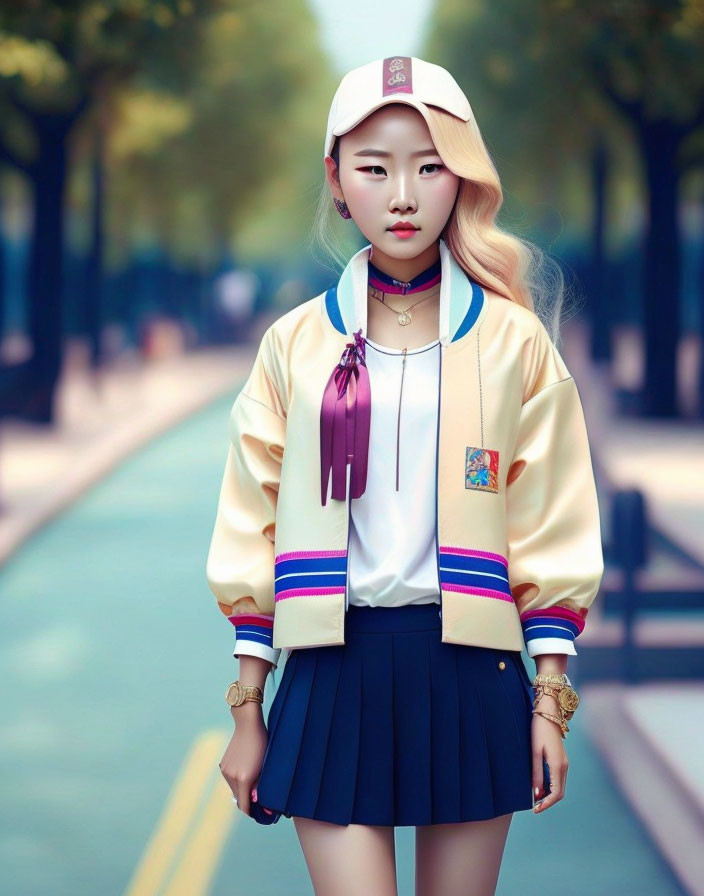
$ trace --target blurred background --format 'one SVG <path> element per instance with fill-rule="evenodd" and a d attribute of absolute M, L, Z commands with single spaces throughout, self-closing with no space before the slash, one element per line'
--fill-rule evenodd
<path fill-rule="evenodd" d="M 560 350 L 575 378 L 586 414 L 601 509 L 606 572 L 568 671 L 583 700 L 565 744 L 571 762 L 566 797 L 543 816 L 515 815 L 496 892 L 615 894 L 628 887 L 644 894 L 704 893 L 704 208 L 704 6 L 700 0 L 463 0 L 407 0 L 402 4 L 331 0 L 21 0 L 0 0 L 0 673 L 6 688 L 0 730 L 3 814 L 0 824 L 1 891 L 10 894 L 138 894 L 313 893 L 292 822 L 262 828 L 235 810 L 217 766 L 233 728 L 222 695 L 237 672 L 232 633 L 205 584 L 204 569 L 225 456 L 227 413 L 253 361 L 262 332 L 274 318 L 333 284 L 340 271 L 312 239 L 313 215 L 325 180 L 321 152 L 330 100 L 345 70 L 386 55 L 415 55 L 449 68 L 467 94 L 504 186 L 501 226 L 538 244 L 561 263 L 569 289 Z M 399 893 L 413 893 L 413 830 L 397 829 Z M 350 222 L 336 220 L 335 236 L 347 257 L 366 243 Z"/>

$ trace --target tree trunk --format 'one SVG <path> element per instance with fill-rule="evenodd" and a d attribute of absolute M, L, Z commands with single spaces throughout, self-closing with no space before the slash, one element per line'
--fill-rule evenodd
<path fill-rule="evenodd" d="M 39 144 L 35 172 L 33 203 L 34 223 L 29 256 L 28 287 L 29 319 L 29 332 L 33 347 L 33 354 L 26 383 L 26 391 L 20 400 L 20 415 L 35 422 L 51 423 L 54 419 L 54 396 L 61 369 L 63 337 L 63 217 L 66 174 L 66 128 L 64 124 L 41 119 L 37 129 Z"/>
<path fill-rule="evenodd" d="M 605 273 L 605 232 L 608 158 L 606 148 L 602 138 L 598 135 L 592 158 L 594 208 L 592 248 L 592 293 L 590 305 L 592 315 L 591 352 L 593 360 L 609 360 L 611 356 L 611 322 L 610 317 L 611 301 L 607 294 L 607 279 Z"/>
<path fill-rule="evenodd" d="M 2 230 L 3 210 L 3 198 L 0 192 L 0 346 L 2 345 L 6 329 L 6 310 L 7 302 L 5 268 L 5 243 L 4 234 Z M 0 366 L 3 360 L 0 357 Z"/>
<path fill-rule="evenodd" d="M 100 121 L 96 126 L 95 144 L 92 171 L 93 197 L 92 214 L 92 240 L 87 265 L 85 304 L 85 311 L 91 350 L 90 355 L 92 369 L 98 368 L 102 359 L 101 341 L 103 322 L 103 253 L 104 235 L 103 230 L 104 192 L 103 140 Z"/>
<path fill-rule="evenodd" d="M 644 271 L 645 379 L 642 396 L 642 409 L 645 415 L 663 417 L 679 417 L 677 394 L 677 353 L 680 336 L 681 240 L 678 216 L 678 185 L 679 179 L 676 157 L 680 137 L 668 122 L 646 122 L 641 125 L 641 145 L 647 180 L 649 218 L 645 244 L 645 266 Z"/>

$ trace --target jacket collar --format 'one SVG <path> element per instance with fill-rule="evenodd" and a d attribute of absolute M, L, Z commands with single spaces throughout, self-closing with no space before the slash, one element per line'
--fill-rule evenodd
<path fill-rule="evenodd" d="M 473 329 L 486 302 L 483 290 L 457 263 L 444 240 L 440 239 L 439 246 L 441 265 L 441 280 L 439 300 L 439 340 L 444 345 L 459 340 Z M 350 338 L 361 328 L 362 335 L 366 335 L 367 321 L 367 301 L 368 267 L 371 245 L 367 245 L 351 258 L 341 275 L 337 284 L 326 291 L 324 306 L 330 321 L 337 330 Z"/>

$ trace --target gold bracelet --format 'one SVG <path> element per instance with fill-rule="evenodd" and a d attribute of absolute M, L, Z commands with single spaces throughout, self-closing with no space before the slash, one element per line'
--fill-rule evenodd
<path fill-rule="evenodd" d="M 561 730 L 561 735 L 564 739 L 569 729 L 567 725 L 567 719 L 571 719 L 579 703 L 579 697 L 573 688 L 566 673 L 537 673 L 533 680 L 534 702 L 534 707 L 538 704 L 544 695 L 551 696 L 555 699 L 560 716 L 559 717 L 547 712 L 538 710 L 534 708 L 533 712 L 544 716 L 559 725 Z"/>
<path fill-rule="evenodd" d="M 566 733 L 570 730 L 566 724 L 558 717 L 544 711 L 534 709 L 532 714 L 537 714 L 549 719 L 559 725 L 561 731 L 561 735 L 563 739 L 566 737 Z"/>

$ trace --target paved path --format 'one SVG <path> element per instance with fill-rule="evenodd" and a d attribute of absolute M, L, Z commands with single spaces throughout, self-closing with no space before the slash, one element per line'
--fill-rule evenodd
<path fill-rule="evenodd" d="M 94 375 L 87 369 L 82 347 L 69 346 L 56 399 L 57 425 L 45 427 L 9 418 L 0 421 L 0 565 L 23 541 L 136 448 L 176 422 L 229 390 L 250 368 L 257 347 L 252 345 L 202 349 L 146 362 L 129 355 Z"/>
<path fill-rule="evenodd" d="M 204 565 L 226 450 L 226 420 L 232 396 L 226 395 L 140 449 L 21 546 L 0 572 L 1 675 L 5 686 L 0 736 L 3 770 L 0 857 L 4 876 L 22 896 L 73 896 L 77 893 L 147 894 L 231 896 L 235 894 L 312 894 L 293 824 L 286 818 L 272 828 L 259 827 L 236 811 L 216 765 L 233 725 L 223 701 L 224 686 L 236 676 L 231 627 L 219 612 L 204 580 Z M 568 798 L 541 817 L 521 812 L 514 818 L 499 885 L 498 894 L 618 894 L 625 891 L 665 896 L 682 892 L 613 782 L 577 713 L 569 743 Z M 413 828 L 397 830 L 400 894 L 412 894 Z M 268 685 L 266 710 L 273 695 Z"/>
<path fill-rule="evenodd" d="M 644 493 L 650 522 L 670 546 L 667 552 L 654 548 L 647 567 L 637 573 L 640 588 L 667 591 L 679 589 L 704 592 L 704 422 L 696 421 L 647 420 L 618 417 L 614 394 L 618 378 L 638 381 L 632 369 L 638 354 L 637 335 L 627 328 L 613 334 L 617 351 L 613 365 L 593 365 L 587 355 L 587 330 L 583 323 L 573 319 L 564 329 L 563 355 L 576 380 L 584 408 L 599 491 L 603 534 L 610 539 L 610 493 L 616 488 L 638 488 Z M 700 845 L 704 840 L 704 768 L 700 757 L 704 734 L 704 681 L 667 680 L 667 669 L 663 669 L 663 680 L 632 686 L 613 683 L 584 688 L 585 724 L 619 787 L 691 896 L 704 896 L 704 859 Z M 696 610 L 641 614 L 634 626 L 634 643 L 644 646 L 704 646 L 704 611 Z M 582 643 L 621 644 L 623 624 L 619 618 L 603 619 L 601 601 L 594 603 Z M 620 573 L 607 567 L 602 585 L 619 588 Z M 695 378 L 688 376 L 690 405 Z"/>
<path fill-rule="evenodd" d="M 644 492 L 650 517 L 654 525 L 674 539 L 704 570 L 704 421 L 626 418 L 618 416 L 614 396 L 615 381 L 613 367 L 592 363 L 587 354 L 587 331 L 583 322 L 572 320 L 564 328 L 562 351 L 568 366 L 575 378 L 586 416 L 592 450 L 596 457 L 597 472 L 606 488 L 639 488 Z M 630 343 L 625 332 L 623 341 Z"/>

